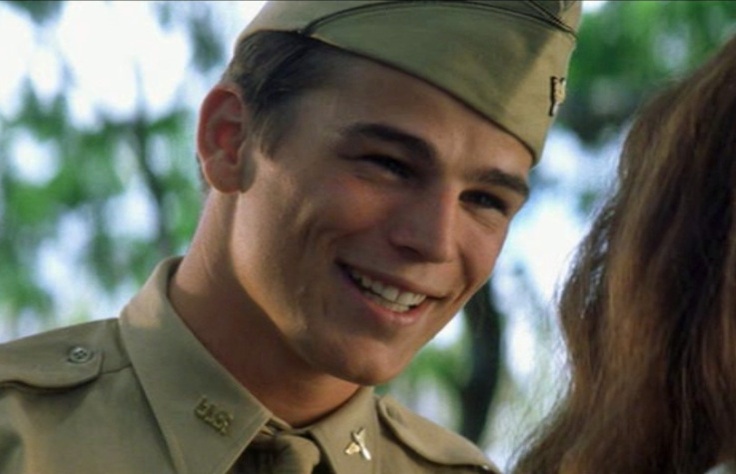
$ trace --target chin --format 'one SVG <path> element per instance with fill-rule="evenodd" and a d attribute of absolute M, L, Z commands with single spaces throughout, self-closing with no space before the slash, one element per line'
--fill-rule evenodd
<path fill-rule="evenodd" d="M 347 382 L 364 386 L 371 386 L 386 383 L 399 375 L 411 360 L 414 352 L 400 351 L 395 348 L 388 348 L 381 344 L 365 344 L 360 341 L 353 341 L 347 348 L 345 344 L 336 347 L 323 341 L 319 350 L 307 350 L 302 352 L 304 358 L 317 371 Z M 315 345 L 311 345 L 309 349 L 315 349 Z"/>
<path fill-rule="evenodd" d="M 387 383 L 399 375 L 405 367 L 406 363 L 399 363 L 395 364 L 387 364 L 386 366 L 378 364 L 370 364 L 367 366 L 344 368 L 340 370 L 333 372 L 333 375 L 349 382 L 364 386 L 372 386 Z"/>
<path fill-rule="evenodd" d="M 350 382 L 363 386 L 373 386 L 380 385 L 386 383 L 390 381 L 398 375 L 398 372 L 390 375 L 381 375 L 383 376 L 375 375 L 352 377 L 349 379 L 344 379 Z"/>

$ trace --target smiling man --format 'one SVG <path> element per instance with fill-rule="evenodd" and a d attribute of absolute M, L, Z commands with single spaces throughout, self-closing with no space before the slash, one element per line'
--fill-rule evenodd
<path fill-rule="evenodd" d="M 580 5 L 566 1 L 291 2 L 270 3 L 239 38 L 230 67 L 202 103 L 196 146 L 207 193 L 199 226 L 186 257 L 164 261 L 118 318 L 65 329 L 10 343 L 0 348 L 0 472 L 9 474 L 120 473 L 403 473 L 495 471 L 490 462 L 473 445 L 410 412 L 388 397 L 376 397 L 369 387 L 394 378 L 490 276 L 512 219 L 528 197 L 528 172 L 539 157 L 546 132 L 560 103 Z"/>

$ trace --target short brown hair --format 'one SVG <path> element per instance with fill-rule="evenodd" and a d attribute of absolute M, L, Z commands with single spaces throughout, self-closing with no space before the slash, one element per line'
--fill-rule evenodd
<path fill-rule="evenodd" d="M 324 43 L 292 32 L 272 31 L 261 31 L 253 34 L 245 38 L 237 44 L 233 57 L 222 78 L 222 82 L 231 82 L 238 85 L 245 101 L 251 109 L 253 127 L 252 131 L 256 134 L 265 150 L 271 151 L 288 127 L 293 117 L 290 107 L 295 99 L 305 92 L 326 85 L 333 79 L 339 57 L 346 54 Z"/>

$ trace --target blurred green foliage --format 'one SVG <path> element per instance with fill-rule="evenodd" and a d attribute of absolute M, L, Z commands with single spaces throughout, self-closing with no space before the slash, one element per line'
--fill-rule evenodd
<path fill-rule="evenodd" d="M 63 7 L 63 2 L 52 0 L 8 0 L 6 3 L 13 7 L 18 9 L 29 15 L 33 22 L 39 25 L 58 19 Z"/>
<path fill-rule="evenodd" d="M 730 1 L 609 1 L 597 13 L 584 16 L 579 35 L 579 41 L 569 73 L 568 98 L 561 112 L 561 122 L 574 131 L 583 142 L 594 148 L 599 146 L 619 133 L 621 126 L 650 94 L 665 83 L 688 71 L 716 49 L 736 31 L 736 2 Z"/>
<path fill-rule="evenodd" d="M 19 335 L 18 321 L 30 316 L 46 327 L 57 325 L 58 304 L 40 271 L 45 246 L 70 236 L 60 231 L 72 220 L 84 230 L 72 235 L 80 241 L 73 263 L 79 274 L 93 275 L 102 294 L 113 295 L 125 288 L 138 286 L 161 257 L 184 252 L 196 224 L 201 201 L 193 154 L 193 110 L 188 104 L 176 104 L 164 112 L 153 115 L 144 102 L 130 115 L 112 117 L 99 111 L 92 126 L 70 122 L 68 80 L 50 97 L 41 97 L 28 79 L 18 91 L 22 107 L 11 116 L 0 109 L 0 312 L 7 338 Z M 656 89 L 699 63 L 733 33 L 736 22 L 736 1 L 609 1 L 600 9 L 584 17 L 568 85 L 569 93 L 558 125 L 569 129 L 593 152 L 617 137 L 633 112 Z M 500 380 L 514 399 L 529 398 L 528 389 L 508 386 L 516 383 L 504 368 L 502 347 L 503 317 L 489 290 L 471 315 L 460 343 L 448 348 L 431 347 L 421 353 L 409 372 L 394 385 L 409 399 L 429 380 L 445 389 L 452 422 L 474 440 L 480 440 Z M 153 2 L 151 11 L 163 29 L 185 24 L 192 52 L 189 76 L 208 77 L 224 68 L 230 38 L 223 38 L 218 23 L 223 13 L 208 2 Z M 140 186 L 152 211 L 155 224 L 150 234 L 120 231 L 120 199 L 135 186 Z M 25 15 L 35 29 L 45 28 L 62 18 L 66 2 L 48 1 L 0 1 Z M 26 178 L 13 163 L 24 159 L 19 143 L 30 139 L 46 153 L 49 169 L 42 180 Z M 596 196 L 596 189 L 580 193 L 581 210 L 589 209 Z M 109 316 L 93 314 L 93 307 L 82 307 L 78 318 Z M 525 280 L 522 298 L 533 298 L 534 290 Z"/>

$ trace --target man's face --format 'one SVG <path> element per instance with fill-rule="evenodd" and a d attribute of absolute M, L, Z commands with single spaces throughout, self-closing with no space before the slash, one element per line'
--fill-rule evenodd
<path fill-rule="evenodd" d="M 254 146 L 243 147 L 252 173 L 246 190 L 238 196 L 229 251 L 237 284 L 247 291 L 248 311 L 272 322 L 273 339 L 262 343 L 277 345 L 312 370 L 361 384 L 381 383 L 396 375 L 422 346 L 437 333 L 488 278 L 506 236 L 510 220 L 524 202 L 531 155 L 520 142 L 441 91 L 415 78 L 366 60 L 348 58 L 336 85 L 305 93 L 294 105 L 294 121 L 270 155 Z"/>

